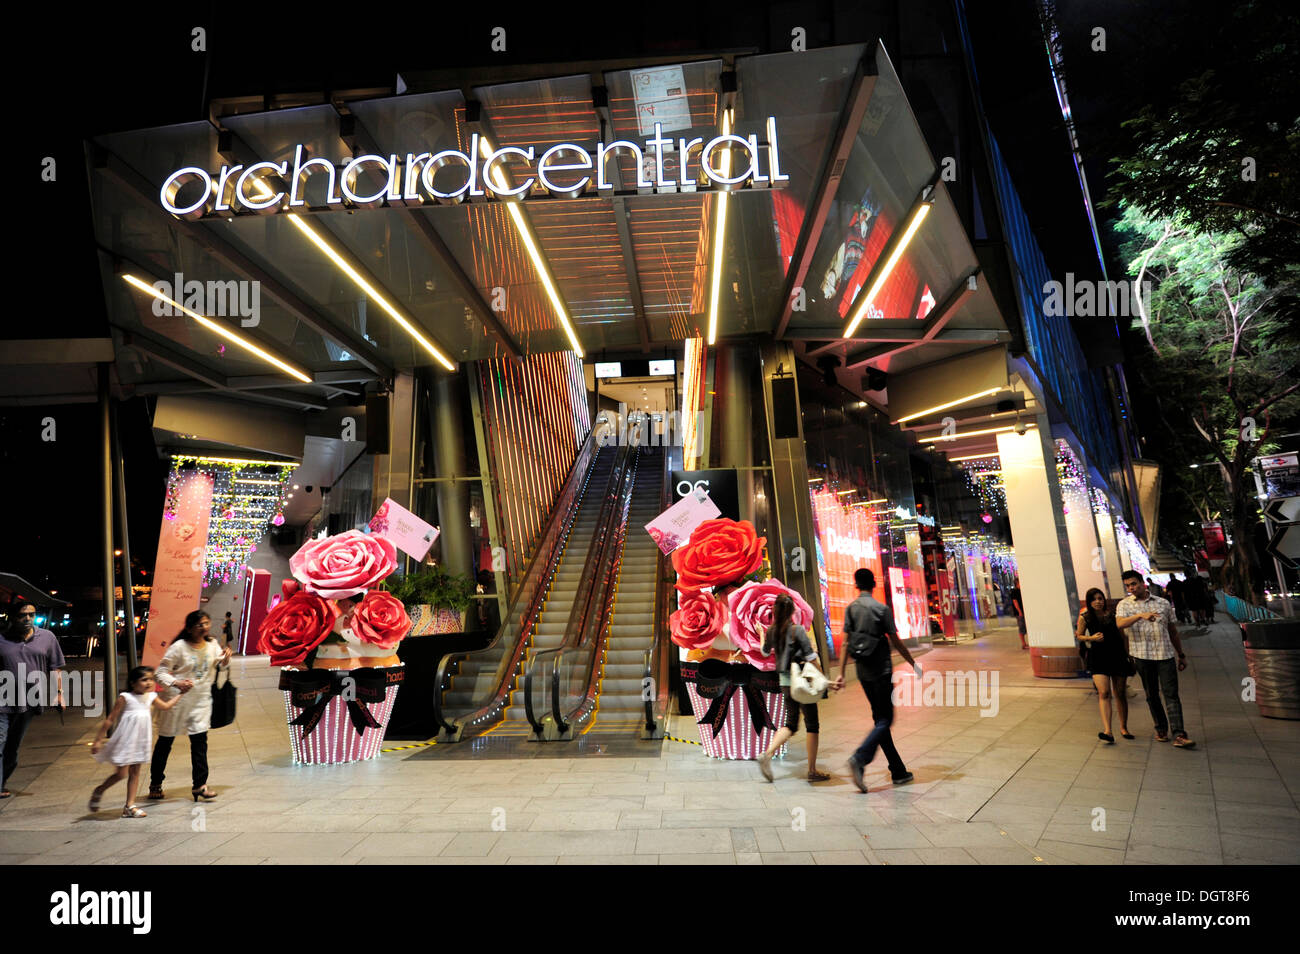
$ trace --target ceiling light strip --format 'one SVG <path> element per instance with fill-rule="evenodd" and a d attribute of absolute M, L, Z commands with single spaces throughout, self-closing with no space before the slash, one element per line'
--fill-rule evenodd
<path fill-rule="evenodd" d="M 712 200 L 715 206 L 715 213 L 713 225 L 708 330 L 706 344 L 712 346 L 716 343 L 720 297 L 721 270 L 725 239 L 726 222 L 729 193 L 723 189 L 713 193 Z M 721 133 L 725 137 L 731 134 L 732 120 L 732 109 L 723 110 Z M 730 177 L 731 165 L 731 152 L 729 148 L 723 150 L 722 162 L 723 166 L 722 178 Z"/>
<path fill-rule="evenodd" d="M 201 325 L 220 337 L 249 352 L 300 381 L 309 384 L 314 383 L 313 378 L 305 372 L 289 364 L 270 352 L 226 326 L 210 319 L 188 308 L 179 302 L 165 295 L 156 288 L 128 272 L 122 276 L 128 283 L 147 294 L 167 303 L 192 318 Z"/>
<path fill-rule="evenodd" d="M 895 424 L 902 424 L 915 419 L 921 417 L 957 406 L 979 398 L 991 396 L 1000 392 L 1004 388 L 994 387 L 977 393 L 971 394 L 949 402 L 907 415 L 891 422 Z"/>
<path fill-rule="evenodd" d="M 573 351 L 581 358 L 585 355 L 569 316 L 566 304 L 560 295 L 548 264 L 533 239 L 532 231 L 517 201 L 507 198 L 506 205 L 507 210 L 554 308 L 557 317 Z M 480 135 L 479 141 L 480 151 L 484 158 L 489 188 L 499 195 L 509 189 L 509 185 L 498 178 L 500 171 L 500 162 L 488 167 L 486 161 L 496 152 L 486 137 Z"/>
<path fill-rule="evenodd" d="M 842 337 L 851 338 L 866 314 L 875 297 L 879 293 L 929 212 L 934 200 L 934 193 L 932 189 L 927 189 L 927 194 L 920 200 L 911 213 L 906 229 L 900 241 L 895 244 L 883 266 L 868 290 L 857 303 L 854 311 Z"/>
<path fill-rule="evenodd" d="M 287 212 L 288 220 L 341 271 L 346 275 L 373 300 L 411 337 L 418 343 L 440 364 L 448 371 L 455 371 L 456 364 L 435 345 L 382 294 L 354 268 L 344 258 L 315 228 L 296 213 Z M 260 198 L 267 198 L 273 194 L 261 179 L 253 181 Z"/>

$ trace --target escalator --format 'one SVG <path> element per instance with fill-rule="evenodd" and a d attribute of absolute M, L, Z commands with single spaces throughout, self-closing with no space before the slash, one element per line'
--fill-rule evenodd
<path fill-rule="evenodd" d="M 654 540 L 643 528 L 662 511 L 663 469 L 661 448 L 644 448 L 638 453 L 636 475 L 627 517 L 627 526 L 609 623 L 609 631 L 597 670 L 596 709 L 590 731 L 637 730 L 644 721 L 643 683 L 646 653 L 650 650 L 654 638 L 657 584 L 660 576 L 660 550 Z"/>
<path fill-rule="evenodd" d="M 439 665 L 432 704 L 442 741 L 454 741 L 489 731 L 506 719 L 520 719 L 519 707 L 513 707 L 518 674 L 524 672 L 533 653 L 563 639 L 566 603 L 571 601 L 575 565 L 580 573 L 604 504 L 606 510 L 615 468 L 627 455 L 626 448 L 599 448 L 597 432 L 592 432 L 582 446 L 519 583 L 514 587 L 504 623 L 484 649 L 444 656 Z"/>
<path fill-rule="evenodd" d="M 565 546 L 551 580 L 542 611 L 533 627 L 532 635 L 509 691 L 501 721 L 490 731 L 496 734 L 529 735 L 532 731 L 527 717 L 523 691 L 526 671 L 537 653 L 557 648 L 564 642 L 570 617 L 597 533 L 604 502 L 603 496 L 592 488 L 603 490 L 608 487 L 618 452 L 618 448 L 606 447 L 598 451 L 587 490 L 581 501 Z"/>
<path fill-rule="evenodd" d="M 591 553 L 563 646 L 536 654 L 525 679 L 531 726 L 537 737 L 548 740 L 616 741 L 632 753 L 639 735 L 658 736 L 653 730 L 646 734 L 646 700 L 643 691 L 648 656 L 657 644 L 656 632 L 666 624 L 663 595 L 665 565 L 657 545 L 643 527 L 662 511 L 668 460 L 664 448 L 636 446 L 619 481 L 610 482 L 613 504 L 607 525 L 602 521 L 603 546 Z"/>

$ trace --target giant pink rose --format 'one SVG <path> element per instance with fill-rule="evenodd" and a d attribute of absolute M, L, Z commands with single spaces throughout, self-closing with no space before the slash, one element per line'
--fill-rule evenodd
<path fill-rule="evenodd" d="M 401 601 L 388 592 L 372 591 L 351 611 L 350 624 L 352 634 L 363 642 L 385 649 L 393 649 L 410 631 L 412 624 Z"/>
<path fill-rule="evenodd" d="M 749 582 L 730 594 L 728 598 L 731 620 L 729 635 L 750 664 L 761 670 L 772 671 L 776 666 L 775 654 L 764 655 L 762 651 L 763 637 L 773 621 L 773 605 L 779 595 L 786 594 L 790 596 L 795 606 L 792 622 L 808 628 L 813 624 L 813 612 L 811 607 L 798 592 L 773 579 L 761 582 Z"/>
<path fill-rule="evenodd" d="M 670 615 L 670 633 L 672 641 L 678 645 L 689 650 L 699 650 L 708 649 L 722 632 L 727 619 L 727 606 L 723 600 L 697 590 L 680 592 L 680 608 Z"/>
<path fill-rule="evenodd" d="M 363 592 L 394 571 L 397 565 L 395 545 L 386 539 L 352 530 L 338 535 L 305 543 L 290 560 L 291 573 L 308 591 L 330 599 L 349 597 Z"/>

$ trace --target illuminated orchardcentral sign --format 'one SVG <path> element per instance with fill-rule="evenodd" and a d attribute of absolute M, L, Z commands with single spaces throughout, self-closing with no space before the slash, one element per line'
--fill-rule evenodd
<path fill-rule="evenodd" d="M 790 178 L 781 172 L 775 118 L 767 119 L 767 142 L 760 146 L 757 136 L 720 135 L 712 139 L 665 137 L 656 122 L 653 136 L 640 143 L 624 140 L 598 143 L 594 151 L 575 143 L 553 144 L 538 155 L 536 146 L 492 148 L 476 133 L 472 134 L 468 153 L 453 148 L 436 152 L 357 156 L 341 166 L 310 154 L 303 144 L 295 145 L 293 160 L 223 166 L 215 174 L 194 166 L 177 169 L 163 183 L 159 198 L 165 210 L 183 219 L 248 212 L 265 214 L 302 209 L 321 211 L 350 207 L 371 208 L 387 205 L 419 205 L 432 200 L 447 205 L 475 199 L 514 200 L 551 195 L 574 198 L 593 191 L 598 195 L 612 195 L 616 187 L 608 179 L 608 162 L 620 152 L 634 157 L 638 191 L 683 189 L 691 187 L 730 190 L 746 187 L 778 187 Z M 308 204 L 305 194 L 309 177 L 325 176 L 324 202 Z M 505 161 L 528 164 L 527 173 L 516 183 L 507 182 L 499 167 Z M 460 167 L 461 175 L 436 176 L 443 167 Z M 676 175 L 670 175 L 664 156 L 675 159 Z M 698 180 L 691 177 L 691 158 L 697 162 Z M 358 184 L 363 172 L 369 179 L 365 186 Z M 723 158 L 731 151 L 730 164 Z"/>

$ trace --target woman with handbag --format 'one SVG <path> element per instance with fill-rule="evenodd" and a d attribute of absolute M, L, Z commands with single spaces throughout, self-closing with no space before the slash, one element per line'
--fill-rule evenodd
<path fill-rule="evenodd" d="M 194 611 L 187 615 L 184 628 L 167 650 L 157 668 L 156 682 L 168 690 L 168 698 L 181 697 L 176 705 L 159 716 L 158 723 L 159 736 L 152 757 L 149 800 L 164 799 L 162 787 L 167 763 L 175 736 L 181 733 L 189 736 L 192 772 L 192 796 L 195 801 L 218 797 L 208 788 L 207 733 L 211 727 L 213 685 L 218 667 L 227 667 L 231 653 L 229 647 L 220 647 L 210 632 L 210 618 L 204 611 Z"/>
<path fill-rule="evenodd" d="M 830 775 L 816 769 L 819 735 L 818 709 L 816 703 L 800 703 L 791 696 L 792 663 L 800 670 L 803 664 L 810 663 L 815 666 L 818 656 L 804 627 L 792 621 L 795 606 L 790 596 L 782 594 L 773 602 L 773 623 L 764 635 L 763 650 L 765 655 L 775 652 L 780 682 L 784 690 L 787 716 L 784 725 L 775 734 L 770 745 L 756 760 L 764 778 L 769 782 L 774 781 L 770 764 L 773 755 L 798 731 L 800 710 L 804 713 L 807 736 L 808 770 L 807 777 L 810 782 L 828 781 Z M 826 680 L 822 677 L 821 682 L 824 690 Z"/>

